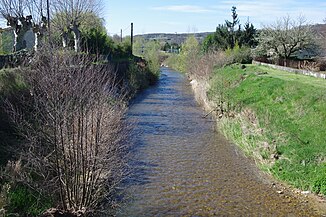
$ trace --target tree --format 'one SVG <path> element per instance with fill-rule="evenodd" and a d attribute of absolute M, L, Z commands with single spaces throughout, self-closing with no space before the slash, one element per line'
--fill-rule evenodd
<path fill-rule="evenodd" d="M 48 22 L 47 18 L 44 13 L 46 10 L 47 5 L 45 0 L 29 0 L 28 10 L 30 15 L 32 18 L 32 30 L 34 34 L 34 50 L 37 51 L 40 43 L 40 41 L 48 30 Z"/>
<path fill-rule="evenodd" d="M 253 25 L 252 23 L 247 22 L 244 27 L 244 30 L 241 32 L 240 37 L 239 44 L 242 46 L 246 46 L 252 48 L 257 46 L 258 44 L 256 37 L 257 35 L 257 31 Z"/>
<path fill-rule="evenodd" d="M 133 43 L 133 55 L 138 56 L 143 58 L 147 61 L 149 70 L 158 76 L 159 72 L 160 64 L 160 59 L 161 45 L 158 41 L 152 40 L 147 40 L 146 41 L 144 37 L 138 37 L 134 40 L 136 41 Z"/>
<path fill-rule="evenodd" d="M 165 42 L 164 46 L 162 48 L 163 51 L 169 51 L 171 49 L 171 45 L 167 42 Z"/>
<path fill-rule="evenodd" d="M 106 32 L 98 28 L 92 28 L 88 30 L 84 30 L 82 33 L 82 45 L 83 51 L 93 54 L 101 54 L 105 55 L 112 54 L 113 48 L 113 44 L 114 44 L 113 40 L 109 37 L 108 36 Z"/>
<path fill-rule="evenodd" d="M 189 64 L 190 62 L 195 60 L 198 56 L 199 48 L 199 44 L 197 40 L 194 35 L 190 35 L 182 45 L 181 47 L 181 51 L 179 55 L 179 70 L 182 72 L 187 72 L 189 69 Z"/>
<path fill-rule="evenodd" d="M 297 55 L 299 51 L 300 52 L 306 52 L 311 54 L 314 49 L 316 45 L 313 32 L 311 28 L 311 25 L 307 24 L 305 18 L 301 16 L 296 20 L 291 19 L 288 15 L 276 21 L 275 23 L 265 27 L 261 32 L 259 36 L 259 44 L 258 48 L 263 54 L 267 56 L 271 56 L 279 58 L 284 58 L 284 64 L 286 67 L 286 60 L 293 56 Z"/>
<path fill-rule="evenodd" d="M 0 12 L 2 17 L 7 21 L 7 26 L 14 28 L 14 43 L 13 52 L 24 48 L 23 38 L 26 32 L 32 29 L 34 33 L 35 37 L 35 50 L 37 50 L 38 43 L 39 41 L 39 37 L 43 36 L 46 31 L 47 27 L 47 18 L 43 15 L 43 11 L 45 7 L 45 3 L 41 0 L 0 0 Z"/>
<path fill-rule="evenodd" d="M 74 48 L 76 52 L 80 52 L 81 32 L 81 26 L 86 23 L 92 20 L 92 17 L 88 16 L 90 14 L 97 14 L 99 11 L 100 2 L 97 0 L 56 0 L 53 5 L 54 11 L 57 18 L 53 20 L 55 26 L 60 32 L 62 40 L 63 47 L 67 47 L 68 43 L 68 38 L 70 31 L 73 35 L 74 39 Z"/>
<path fill-rule="evenodd" d="M 208 52 L 214 50 L 224 50 L 231 46 L 232 44 L 232 36 L 231 36 L 227 26 L 222 24 L 222 26 L 220 23 L 216 29 L 216 32 L 207 36 L 204 41 L 202 46 L 202 50 L 205 52 Z"/>
<path fill-rule="evenodd" d="M 256 30 L 252 24 L 248 22 L 245 25 L 243 31 L 241 28 L 240 22 L 238 18 L 238 14 L 236 12 L 236 8 L 234 5 L 231 10 L 232 12 L 232 21 L 225 20 L 225 24 L 219 24 L 216 29 L 215 33 L 208 35 L 205 39 L 202 46 L 202 50 L 206 53 L 210 51 L 219 50 L 225 50 L 229 48 L 232 49 L 237 45 L 241 47 L 244 46 L 253 47 L 257 46 L 256 34 L 257 34 Z"/>
<path fill-rule="evenodd" d="M 146 49 L 147 45 L 146 47 L 147 42 L 145 41 L 144 37 L 136 37 L 133 44 L 133 51 L 134 55 L 142 57 L 144 57 L 144 53 L 148 51 Z"/>
<path fill-rule="evenodd" d="M 30 29 L 32 25 L 30 16 L 26 17 L 25 18 L 24 13 L 26 10 L 26 5 L 28 4 L 27 0 L 1 0 L 0 3 L 0 10 L 2 18 L 4 18 L 7 22 L 7 26 L 13 27 L 14 31 L 14 44 L 13 51 L 19 50 L 24 47 L 23 46 L 23 42 L 22 40 L 25 33 Z"/>
<path fill-rule="evenodd" d="M 159 42 L 157 41 L 148 41 L 145 45 L 144 51 L 143 54 L 145 59 L 148 63 L 149 70 L 155 74 L 157 74 L 158 76 L 160 69 L 160 63 L 159 56 L 161 48 L 161 46 Z"/>
<path fill-rule="evenodd" d="M 104 19 L 103 19 L 99 17 L 94 13 L 92 12 L 88 12 L 90 13 L 85 13 L 81 16 L 83 16 L 84 23 L 83 21 L 80 26 L 81 36 L 81 47 L 83 51 L 88 52 L 94 54 L 102 54 L 106 55 L 111 53 L 112 55 L 114 41 L 107 35 L 106 29 L 104 25 Z"/>
<path fill-rule="evenodd" d="M 55 11 L 51 20 L 52 27 L 51 30 L 51 34 L 53 38 L 57 38 L 56 37 L 60 38 L 63 49 L 64 48 L 68 47 L 70 30 L 69 27 L 69 20 L 65 19 L 68 18 L 62 14 L 64 13 L 60 12 L 57 12 Z"/>
<path fill-rule="evenodd" d="M 236 7 L 234 6 L 233 5 L 231 9 L 232 15 L 231 14 L 232 18 L 232 21 L 230 21 L 226 20 L 225 22 L 229 32 L 230 32 L 231 39 L 231 43 L 230 44 L 231 48 L 233 48 L 235 44 L 236 40 L 236 35 L 235 28 L 239 23 L 240 22 L 238 18 L 238 14 L 236 12 Z M 239 24 L 239 30 L 241 29 Z"/>

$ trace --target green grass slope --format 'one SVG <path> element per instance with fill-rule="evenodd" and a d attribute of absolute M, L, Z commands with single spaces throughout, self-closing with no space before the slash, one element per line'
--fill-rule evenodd
<path fill-rule="evenodd" d="M 211 88 L 208 93 L 210 99 L 216 101 L 224 111 L 224 115 L 219 124 L 222 130 L 228 137 L 245 150 L 247 154 L 253 156 L 258 163 L 277 177 L 301 189 L 309 190 L 326 195 L 326 84 L 325 80 L 280 71 L 262 66 L 247 65 L 245 69 L 241 69 L 240 65 L 233 65 L 215 70 L 211 79 Z"/>

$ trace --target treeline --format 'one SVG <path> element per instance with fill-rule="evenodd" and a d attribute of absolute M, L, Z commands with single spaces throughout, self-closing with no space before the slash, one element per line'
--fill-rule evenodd
<path fill-rule="evenodd" d="M 190 37 L 186 42 L 181 45 L 181 52 L 179 56 L 173 55 L 169 60 L 170 65 L 184 72 L 189 71 L 183 66 L 187 65 L 191 68 L 189 64 L 185 63 L 188 55 L 192 56 L 197 52 L 198 59 L 210 53 L 223 52 L 228 56 L 232 56 L 234 62 L 245 63 L 251 63 L 252 59 L 256 59 L 286 66 L 288 65 L 289 60 L 302 60 L 315 61 L 315 65 L 322 65 L 324 64 L 319 57 L 322 47 L 322 40 L 318 39 L 312 27 L 303 16 L 293 19 L 288 16 L 279 19 L 272 24 L 264 26 L 262 30 L 257 30 L 252 23 L 248 21 L 243 25 L 241 25 L 236 11 L 236 7 L 233 6 L 231 10 L 232 14 L 231 21 L 226 20 L 224 24 L 219 24 L 214 33 L 207 36 L 201 45 L 199 44 L 194 37 Z"/>
<path fill-rule="evenodd" d="M 9 53 L 18 51 L 28 47 L 31 50 L 36 51 L 45 44 L 49 42 L 56 46 L 66 50 L 73 50 L 77 52 L 100 55 L 107 55 L 111 59 L 116 59 L 127 58 L 131 52 L 131 42 L 126 39 L 121 42 L 108 35 L 104 23 L 105 21 L 100 16 L 102 6 L 100 1 L 81 0 L 75 1 L 64 1 L 58 0 L 52 1 L 47 9 L 46 1 L 38 0 L 39 1 L 23 0 L 0 1 L 0 10 L 1 16 L 7 23 L 8 28 L 2 36 L 1 44 L 3 53 Z M 48 8 L 51 15 L 51 19 L 49 21 L 46 13 Z"/>
<path fill-rule="evenodd" d="M 258 43 L 257 37 L 258 35 L 257 31 L 253 24 L 248 22 L 242 27 L 236 11 L 236 7 L 232 7 L 232 21 L 226 20 L 224 24 L 218 25 L 215 32 L 207 36 L 204 40 L 202 44 L 199 44 L 195 37 L 191 36 L 181 45 L 180 51 L 180 55 L 172 55 L 167 61 L 168 65 L 175 68 L 180 71 L 185 72 L 196 72 L 198 63 L 202 61 L 206 62 L 209 59 L 214 59 L 208 57 L 216 54 L 225 56 L 227 62 L 231 62 L 250 63 L 252 60 L 252 49 L 256 47 Z"/>

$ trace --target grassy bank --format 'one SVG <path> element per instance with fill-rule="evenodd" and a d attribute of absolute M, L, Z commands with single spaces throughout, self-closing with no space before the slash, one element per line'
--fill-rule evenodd
<path fill-rule="evenodd" d="M 219 105 L 219 109 L 221 119 L 219 125 L 226 136 L 244 149 L 246 153 L 254 158 L 262 168 L 269 171 L 279 179 L 287 182 L 300 189 L 309 190 L 326 195 L 326 139 L 324 135 L 326 128 L 326 80 L 318 79 L 289 73 L 261 66 L 248 65 L 244 68 L 237 64 L 214 70 L 211 80 L 211 87 L 208 93 L 209 97 Z"/>

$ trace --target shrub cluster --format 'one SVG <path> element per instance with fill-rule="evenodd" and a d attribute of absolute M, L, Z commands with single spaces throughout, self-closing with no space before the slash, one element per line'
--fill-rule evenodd
<path fill-rule="evenodd" d="M 51 49 L 44 49 L 36 54 L 29 68 L 22 68 L 18 70 L 28 91 L 12 100 L 8 100 L 6 104 L 6 112 L 10 114 L 12 123 L 22 139 L 21 149 L 16 149 L 15 158 L 8 162 L 5 171 L 1 174 L 2 180 L 8 186 L 5 191 L 9 205 L 9 211 L 16 212 L 22 215 L 39 215 L 45 208 L 54 207 L 76 214 L 86 215 L 95 212 L 109 204 L 107 200 L 114 192 L 116 186 L 124 176 L 125 169 L 124 164 L 126 147 L 128 139 L 128 127 L 123 119 L 126 110 L 125 91 L 118 83 L 113 69 L 108 65 L 95 65 L 93 59 L 86 55 L 72 55 Z M 17 107 L 16 99 L 20 102 Z"/>

